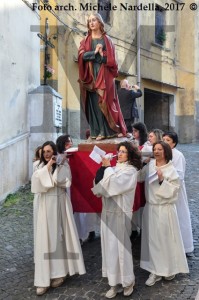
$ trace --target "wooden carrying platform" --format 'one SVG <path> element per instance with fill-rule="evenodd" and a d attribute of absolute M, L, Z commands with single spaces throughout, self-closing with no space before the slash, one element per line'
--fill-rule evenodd
<path fill-rule="evenodd" d="M 99 142 L 87 143 L 82 143 L 78 145 L 78 151 L 81 151 L 86 152 L 84 151 L 90 152 L 92 151 L 95 145 L 106 152 L 106 153 L 114 151 L 117 151 L 117 145 L 119 144 L 113 143 L 103 143 L 103 141 Z"/>

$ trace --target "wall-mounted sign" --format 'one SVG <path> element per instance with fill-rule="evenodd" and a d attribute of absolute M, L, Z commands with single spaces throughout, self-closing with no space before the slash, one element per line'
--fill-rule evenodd
<path fill-rule="evenodd" d="M 62 100 L 58 98 L 56 98 L 54 102 L 54 126 L 57 127 L 62 127 Z"/>

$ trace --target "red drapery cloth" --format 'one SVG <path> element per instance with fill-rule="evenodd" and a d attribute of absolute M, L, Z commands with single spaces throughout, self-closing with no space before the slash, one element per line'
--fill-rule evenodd
<path fill-rule="evenodd" d="M 101 199 L 94 196 L 91 190 L 96 173 L 100 165 L 93 161 L 89 156 L 90 152 L 84 151 L 73 152 L 69 159 L 69 163 L 71 168 L 72 176 L 71 195 L 71 199 L 73 207 L 73 212 L 85 212 L 90 213 L 94 212 L 99 213 L 102 209 L 102 203 Z M 135 211 L 141 207 L 145 205 L 144 187 L 144 183 L 138 183 L 136 188 L 134 205 L 132 209 Z M 112 166 L 116 165 L 116 161 L 114 158 L 111 162 Z"/>

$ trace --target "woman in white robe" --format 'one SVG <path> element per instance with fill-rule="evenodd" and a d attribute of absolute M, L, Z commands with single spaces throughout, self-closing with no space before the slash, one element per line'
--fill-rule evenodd
<path fill-rule="evenodd" d="M 95 213 L 77 213 L 75 212 L 73 216 L 74 216 L 74 218 L 78 234 L 80 241 L 81 244 L 89 237 L 94 233 L 95 235 L 95 231 L 99 228 L 98 223 L 100 223 L 96 221 L 101 218 Z M 78 148 L 74 147 L 71 146 L 73 146 L 73 142 L 71 137 L 69 134 L 65 134 L 59 136 L 56 141 L 57 152 L 58 152 L 60 163 L 62 160 L 68 153 L 73 152 L 78 151 Z M 67 192 L 70 198 L 70 188 L 71 187 L 67 188 Z"/>
<path fill-rule="evenodd" d="M 137 180 L 137 171 L 141 166 L 141 156 L 137 148 L 133 148 L 132 144 L 128 142 L 123 142 L 118 145 L 118 159 L 116 167 L 111 167 L 110 160 L 106 158 L 102 158 L 102 166 L 96 174 L 95 185 L 92 189 L 93 193 L 97 196 L 102 197 L 103 205 L 101 217 L 101 236 L 102 258 L 102 277 L 108 277 L 108 281 L 111 288 L 106 294 L 106 298 L 113 298 L 123 289 L 117 285 L 121 284 L 124 289 L 124 295 L 129 296 L 133 291 L 133 287 L 135 283 L 135 278 L 133 268 L 133 262 L 130 236 L 132 228 L 132 209 L 134 201 L 134 197 Z"/>
<path fill-rule="evenodd" d="M 35 193 L 34 202 L 34 238 L 35 242 L 34 249 L 35 273 L 34 284 L 37 288 L 36 293 L 40 295 L 44 294 L 50 286 L 57 287 L 62 284 L 67 274 L 72 275 L 77 273 L 84 274 L 85 270 L 82 253 L 73 217 L 72 206 L 69 198 L 66 193 L 66 188 L 71 185 L 71 175 L 70 168 L 66 159 L 61 165 L 56 165 L 55 161 L 56 147 L 54 143 L 50 141 L 43 144 L 40 164 L 36 167 L 32 177 L 31 191 Z"/>
<path fill-rule="evenodd" d="M 183 245 L 178 219 L 176 208 L 175 204 L 178 198 L 179 182 L 178 175 L 171 161 L 172 157 L 172 153 L 169 145 L 161 141 L 154 144 L 153 151 L 155 159 L 153 159 L 141 170 L 142 179 L 145 179 L 145 190 L 146 204 L 143 211 L 142 228 L 141 259 L 140 266 L 151 273 L 145 285 L 152 286 L 163 277 L 167 280 L 172 280 L 177 273 L 188 273 L 189 271 Z"/>
<path fill-rule="evenodd" d="M 185 160 L 184 156 L 180 151 L 175 148 L 178 143 L 178 137 L 176 133 L 174 132 L 165 132 L 163 136 L 163 140 L 171 146 L 173 158 L 172 159 L 173 164 L 176 169 L 179 176 L 180 182 L 180 188 L 178 196 L 178 200 L 176 204 L 179 221 L 185 252 L 188 256 L 190 254 L 189 253 L 193 252 L 194 248 L 193 243 L 193 238 L 191 220 L 190 213 L 187 196 L 185 184 L 184 180 L 185 176 L 186 161 Z"/>

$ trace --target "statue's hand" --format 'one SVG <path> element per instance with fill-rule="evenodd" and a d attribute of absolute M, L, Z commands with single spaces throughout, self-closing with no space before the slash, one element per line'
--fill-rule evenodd
<path fill-rule="evenodd" d="M 103 52 L 102 48 L 99 48 L 99 53 L 102 57 L 103 56 Z"/>
<path fill-rule="evenodd" d="M 103 48 L 102 44 L 98 44 L 96 45 L 95 54 L 99 52 L 99 53 L 102 52 L 102 48 Z"/>

